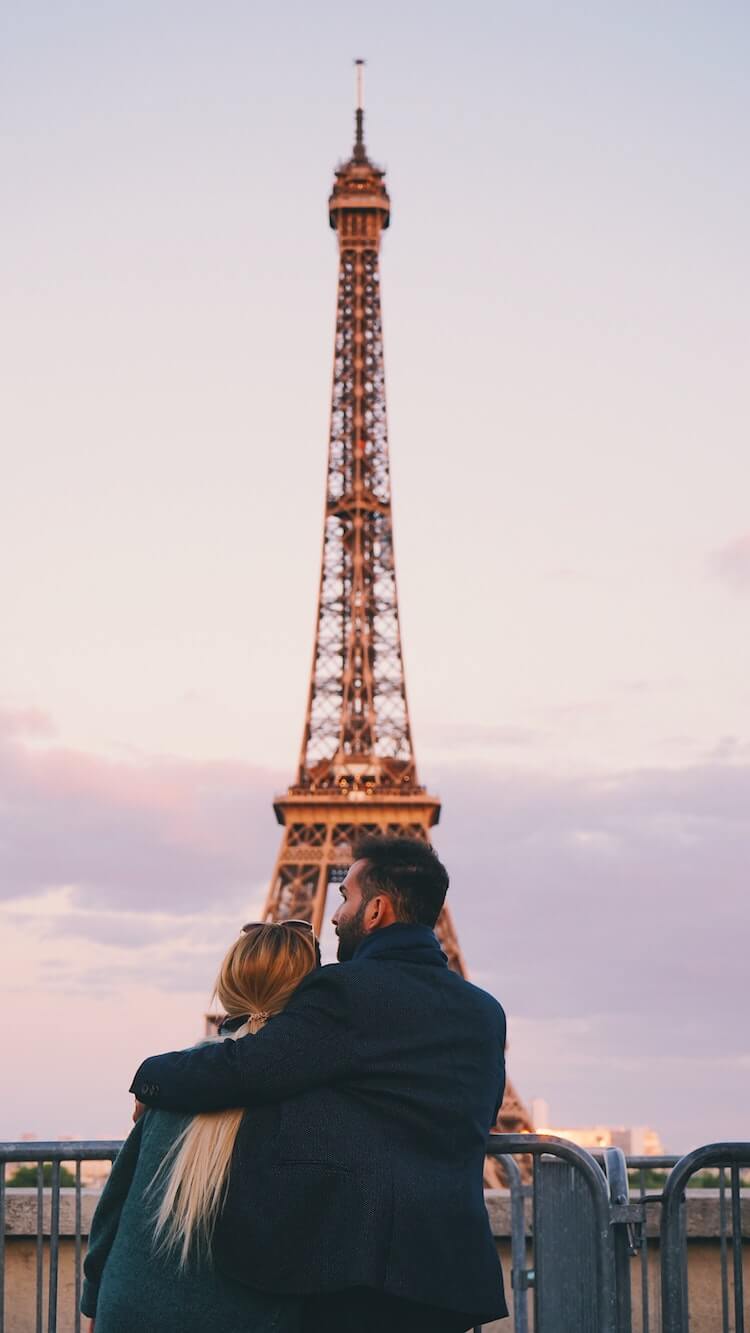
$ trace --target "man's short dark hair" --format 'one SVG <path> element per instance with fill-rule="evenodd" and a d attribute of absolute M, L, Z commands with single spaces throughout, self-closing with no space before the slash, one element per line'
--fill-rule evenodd
<path fill-rule="evenodd" d="M 398 920 L 406 923 L 421 924 L 434 927 L 444 902 L 449 883 L 448 873 L 435 852 L 427 842 L 417 838 L 368 836 L 355 841 L 353 848 L 353 859 L 366 861 L 367 867 L 362 877 L 363 897 L 367 900 L 379 893 L 387 894 L 391 900 Z"/>

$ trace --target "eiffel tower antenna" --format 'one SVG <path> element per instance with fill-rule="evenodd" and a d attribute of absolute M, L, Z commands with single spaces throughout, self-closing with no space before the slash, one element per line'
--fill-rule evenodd
<path fill-rule="evenodd" d="M 364 73 L 365 61 L 361 59 L 355 60 L 356 80 L 355 140 L 354 153 L 356 160 L 364 160 L 365 156 L 364 141 Z"/>
<path fill-rule="evenodd" d="M 264 919 L 304 918 L 320 933 L 330 885 L 341 881 L 351 860 L 352 841 L 364 834 L 409 836 L 427 840 L 440 815 L 440 800 L 419 783 L 406 692 L 395 568 L 381 314 L 379 259 L 382 234 L 390 225 L 390 202 L 383 171 L 369 159 L 364 145 L 363 60 L 356 60 L 355 139 L 352 156 L 337 169 L 329 202 L 329 221 L 337 236 L 339 254 L 338 291 L 322 556 L 314 647 L 303 733 L 295 782 L 273 802 L 276 816 L 284 831 L 265 906 Z M 435 930 L 452 969 L 465 976 L 466 969 L 449 909 L 444 907 Z M 500 1123 L 509 1133 L 532 1128 L 527 1114 L 509 1086 Z"/>

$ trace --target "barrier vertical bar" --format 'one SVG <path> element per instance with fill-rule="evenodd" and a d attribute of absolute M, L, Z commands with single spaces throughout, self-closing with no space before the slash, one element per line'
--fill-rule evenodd
<path fill-rule="evenodd" d="M 513 1321 L 514 1333 L 528 1333 L 528 1317 L 527 1288 L 525 1283 L 526 1263 L 526 1229 L 523 1184 L 521 1173 L 517 1164 L 511 1156 L 504 1154 L 499 1157 L 507 1176 L 511 1201 L 511 1250 L 513 1305 Z"/>
<path fill-rule="evenodd" d="M 44 1164 L 41 1159 L 37 1165 L 37 1221 L 36 1254 L 36 1333 L 43 1333 L 42 1327 L 43 1315 L 43 1238 L 44 1228 L 43 1224 L 44 1186 Z"/>
<path fill-rule="evenodd" d="M 719 1214 L 720 1236 L 720 1265 L 722 1308 L 722 1333 L 729 1333 L 729 1312 L 728 1269 L 727 1235 L 726 1220 L 726 1174 L 725 1167 L 721 1166 L 719 1176 Z"/>
<path fill-rule="evenodd" d="M 5 1325 L 4 1311 L 5 1307 L 5 1246 L 6 1212 L 5 1208 L 6 1200 L 6 1164 L 4 1159 L 0 1159 L 0 1333 L 4 1333 Z"/>
<path fill-rule="evenodd" d="M 612 1240 L 614 1252 L 617 1322 L 618 1333 L 631 1333 L 632 1319 L 630 1266 L 630 1249 L 627 1227 L 622 1223 L 616 1223 L 612 1229 Z M 610 1203 L 616 1207 L 623 1207 L 629 1204 L 629 1182 L 625 1155 L 620 1148 L 605 1148 L 602 1153 L 609 1190 Z"/>
<path fill-rule="evenodd" d="M 682 1300 L 686 1327 L 689 1329 L 689 1285 L 687 1239 L 687 1201 L 686 1196 L 684 1192 L 679 1206 L 679 1228 L 681 1264 Z"/>
<path fill-rule="evenodd" d="M 81 1234 L 82 1230 L 81 1202 L 81 1161 L 79 1157 L 76 1161 L 75 1184 L 75 1255 L 74 1259 L 75 1267 L 75 1298 L 74 1333 L 81 1333 L 81 1314 L 80 1307 L 82 1282 L 81 1278 L 82 1250 Z"/>
<path fill-rule="evenodd" d="M 60 1218 L 60 1193 L 61 1165 L 59 1157 L 52 1162 L 51 1179 L 51 1197 L 50 1220 L 48 1308 L 48 1333 L 56 1333 L 57 1325 L 58 1274 L 59 1260 Z"/>
<path fill-rule="evenodd" d="M 647 1225 L 644 1206 L 644 1216 L 640 1238 L 640 1267 L 641 1289 L 642 1325 L 643 1333 L 649 1333 L 650 1326 L 649 1305 L 649 1283 L 647 1233 Z M 645 1169 L 641 1166 L 639 1170 L 639 1200 L 643 1200 L 646 1191 L 645 1184 Z"/>
<path fill-rule="evenodd" d="M 735 1333 L 744 1333 L 744 1302 L 742 1252 L 742 1233 L 739 1168 L 738 1163 L 733 1163 L 731 1169 L 732 1233 L 735 1319 Z"/>

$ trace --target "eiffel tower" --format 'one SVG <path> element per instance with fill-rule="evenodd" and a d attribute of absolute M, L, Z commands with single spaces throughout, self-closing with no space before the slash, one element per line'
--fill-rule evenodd
<path fill-rule="evenodd" d="M 382 170 L 373 164 L 365 150 L 362 87 L 363 62 L 357 61 L 357 100 L 353 156 L 337 169 L 329 204 L 330 225 L 337 233 L 339 252 L 338 293 L 322 560 L 314 651 L 302 743 L 295 783 L 274 801 L 274 811 L 284 833 L 263 916 L 272 921 L 292 917 L 310 920 L 320 934 L 329 886 L 342 880 L 351 861 L 351 844 L 356 835 L 381 834 L 429 838 L 429 830 L 439 821 L 440 801 L 418 782 L 404 677 L 394 556 L 380 296 L 379 256 L 381 236 L 390 223 L 390 203 Z M 466 968 L 450 912 L 446 905 L 435 928 L 451 967 L 465 977 Z M 532 1129 L 528 1114 L 509 1084 L 497 1126 L 507 1133 Z"/>

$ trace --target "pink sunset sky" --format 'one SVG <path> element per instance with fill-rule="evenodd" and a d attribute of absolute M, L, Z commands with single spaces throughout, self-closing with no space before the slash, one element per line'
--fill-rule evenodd
<path fill-rule="evenodd" d="M 11 1 L 5 16 L 2 400 L 0 747 L 0 1008 L 8 1083 L 0 1109 L 0 1137 L 119 1136 L 128 1128 L 130 1078 L 141 1056 L 195 1040 L 219 959 L 238 926 L 261 908 L 279 838 L 270 798 L 293 778 L 309 671 L 322 517 L 337 255 L 325 208 L 334 165 L 351 147 L 354 55 L 368 56 L 366 142 L 387 173 L 394 208 L 382 268 L 396 541 L 407 679 L 421 777 L 445 802 L 435 841 L 452 874 L 452 907 L 472 975 L 508 1008 L 511 1074 L 523 1097 L 546 1097 L 555 1123 L 653 1124 L 674 1152 L 714 1139 L 747 1137 L 750 1073 L 746 991 L 750 841 L 750 464 L 748 460 L 750 15 L 741 3 L 634 5 L 572 15 L 551 4 L 383 5 L 354 19 L 344 4 L 118 4 L 75 8 Z"/>

